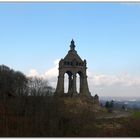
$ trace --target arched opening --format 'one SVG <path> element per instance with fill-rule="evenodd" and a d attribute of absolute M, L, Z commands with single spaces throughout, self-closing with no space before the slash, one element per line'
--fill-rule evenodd
<path fill-rule="evenodd" d="M 78 72 L 76 75 L 76 91 L 79 95 L 80 91 L 80 76 Z"/>
<path fill-rule="evenodd" d="M 79 72 L 77 72 L 76 76 L 77 76 L 76 80 L 76 84 L 77 90 L 76 88 L 77 93 L 81 93 L 82 92 L 83 84 L 83 74 L 80 70 Z"/>
<path fill-rule="evenodd" d="M 66 72 L 64 75 L 64 93 L 68 93 L 68 85 L 69 81 L 68 80 L 68 74 Z"/>
<path fill-rule="evenodd" d="M 72 81 L 73 83 L 72 79 L 73 81 L 73 76 L 71 72 L 69 71 L 67 71 L 64 75 L 64 93 L 66 93 L 70 92 L 71 89 L 72 91 Z"/>

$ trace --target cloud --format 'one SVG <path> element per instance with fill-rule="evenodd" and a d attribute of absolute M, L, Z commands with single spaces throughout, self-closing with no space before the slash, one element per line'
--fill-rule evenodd
<path fill-rule="evenodd" d="M 56 87 L 58 74 L 58 66 L 60 59 L 58 59 L 54 61 L 54 66 L 55 67 L 51 68 L 45 72 L 44 77 L 45 78 L 48 80 L 51 85 L 51 86 Z"/>
<path fill-rule="evenodd" d="M 39 77 L 45 79 L 47 79 L 48 80 L 50 85 L 54 87 L 56 87 L 58 74 L 58 66 L 60 59 L 57 59 L 53 62 L 54 66 L 48 70 L 45 70 L 47 71 L 43 74 L 39 74 L 37 70 L 36 69 L 32 69 L 29 71 L 29 75 L 28 73 L 27 76 L 32 77 Z"/>
<path fill-rule="evenodd" d="M 33 77 L 37 76 L 38 78 L 39 74 L 36 69 L 32 69 L 28 72 L 30 73 L 26 76 Z"/>
<path fill-rule="evenodd" d="M 117 75 L 113 75 L 97 74 L 96 73 L 89 71 L 87 71 L 88 79 L 88 83 L 93 86 L 116 86 L 114 85 L 123 86 L 140 86 L 140 77 L 134 77 L 128 74 L 129 73 L 124 73 Z M 58 74 L 58 64 L 60 60 L 61 59 L 58 59 L 54 61 L 54 66 L 48 70 L 43 74 L 39 74 L 37 70 L 35 69 L 31 69 L 29 72 L 28 76 L 34 76 L 41 77 L 46 79 L 51 83 L 55 84 L 56 85 Z"/>
<path fill-rule="evenodd" d="M 55 79 L 58 75 L 58 64 L 60 60 L 61 59 L 58 59 L 54 61 L 54 67 L 50 69 L 45 72 L 45 77 L 49 80 Z"/>
<path fill-rule="evenodd" d="M 134 90 L 129 91 L 130 87 L 131 89 L 135 87 L 137 87 L 134 91 L 138 93 L 139 91 L 138 86 L 139 88 L 140 84 L 140 77 L 134 77 L 131 75 L 127 73 L 123 73 L 116 75 L 115 75 L 97 74 L 89 70 L 87 71 L 88 81 L 89 88 L 91 92 L 91 93 L 95 93 L 96 90 L 98 94 L 99 93 L 106 95 L 112 95 L 112 92 L 117 95 L 118 95 L 117 91 L 118 92 L 121 94 L 125 92 L 127 95 L 132 94 L 133 94 Z M 61 59 L 58 59 L 54 61 L 54 65 L 53 67 L 45 71 L 44 74 L 39 74 L 36 69 L 31 69 L 28 75 L 29 76 L 35 76 L 44 78 L 48 80 L 50 85 L 56 88 L 58 73 L 58 64 L 60 60 Z M 65 84 L 65 92 L 68 85 L 68 80 L 66 80 L 64 86 Z M 138 89 L 137 92 L 136 90 L 137 89 Z"/>
<path fill-rule="evenodd" d="M 113 75 L 97 74 L 93 74 L 90 72 L 88 72 L 89 76 L 89 81 L 91 84 L 92 82 L 94 86 L 140 86 L 140 78 L 138 77 L 134 77 L 126 73 L 124 73 L 117 75 Z"/>
<path fill-rule="evenodd" d="M 88 72 L 88 78 L 89 90 L 90 90 L 92 95 L 98 94 L 100 96 L 111 96 L 109 97 L 118 96 L 139 96 L 140 90 L 140 77 L 135 77 L 129 74 L 125 73 L 120 74 L 116 75 L 110 75 L 100 74 L 96 74 L 92 72 Z"/>

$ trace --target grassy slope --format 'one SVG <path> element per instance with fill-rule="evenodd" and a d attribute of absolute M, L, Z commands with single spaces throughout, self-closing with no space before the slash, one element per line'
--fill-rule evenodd
<path fill-rule="evenodd" d="M 97 119 L 101 116 L 103 116 L 108 114 L 106 109 L 93 104 L 92 100 L 89 100 L 85 98 L 79 98 L 75 97 L 75 98 L 66 97 L 54 98 L 50 97 L 45 98 L 41 97 L 39 98 L 28 98 L 14 99 L 5 103 L 0 102 L 0 136 L 39 136 L 66 137 L 70 136 L 73 137 L 80 137 L 84 136 L 89 137 L 87 136 L 94 137 L 111 137 L 118 136 L 116 137 L 129 136 L 127 137 L 134 136 L 140 136 L 140 119 L 139 112 L 134 112 L 133 117 L 123 118 L 113 118 L 109 119 L 103 118 Z"/>

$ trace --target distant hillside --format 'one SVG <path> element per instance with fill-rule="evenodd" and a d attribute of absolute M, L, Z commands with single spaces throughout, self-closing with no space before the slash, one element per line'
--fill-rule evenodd
<path fill-rule="evenodd" d="M 113 100 L 114 102 L 114 106 L 118 108 L 122 108 L 123 105 L 130 109 L 135 109 L 140 110 L 140 97 L 100 97 L 100 102 L 104 105 L 105 105 L 106 101 Z"/>

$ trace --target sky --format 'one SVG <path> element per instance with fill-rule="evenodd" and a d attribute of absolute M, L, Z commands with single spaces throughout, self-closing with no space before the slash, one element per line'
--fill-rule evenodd
<path fill-rule="evenodd" d="M 60 59 L 65 57 L 69 49 L 70 42 L 73 38 L 75 42 L 77 52 L 81 57 L 82 59 L 86 59 L 88 68 L 87 72 L 89 88 L 92 94 L 97 94 L 100 96 L 140 96 L 140 62 L 139 64 L 140 57 L 139 52 L 140 54 L 140 4 L 136 3 L 100 3 L 94 2 L 86 3 L 63 3 L 48 2 L 44 3 L 0 3 L 0 65 L 4 64 L 16 70 L 21 71 L 28 76 L 42 76 L 46 78 L 54 88 L 56 86 L 58 71 L 58 63 Z"/>

